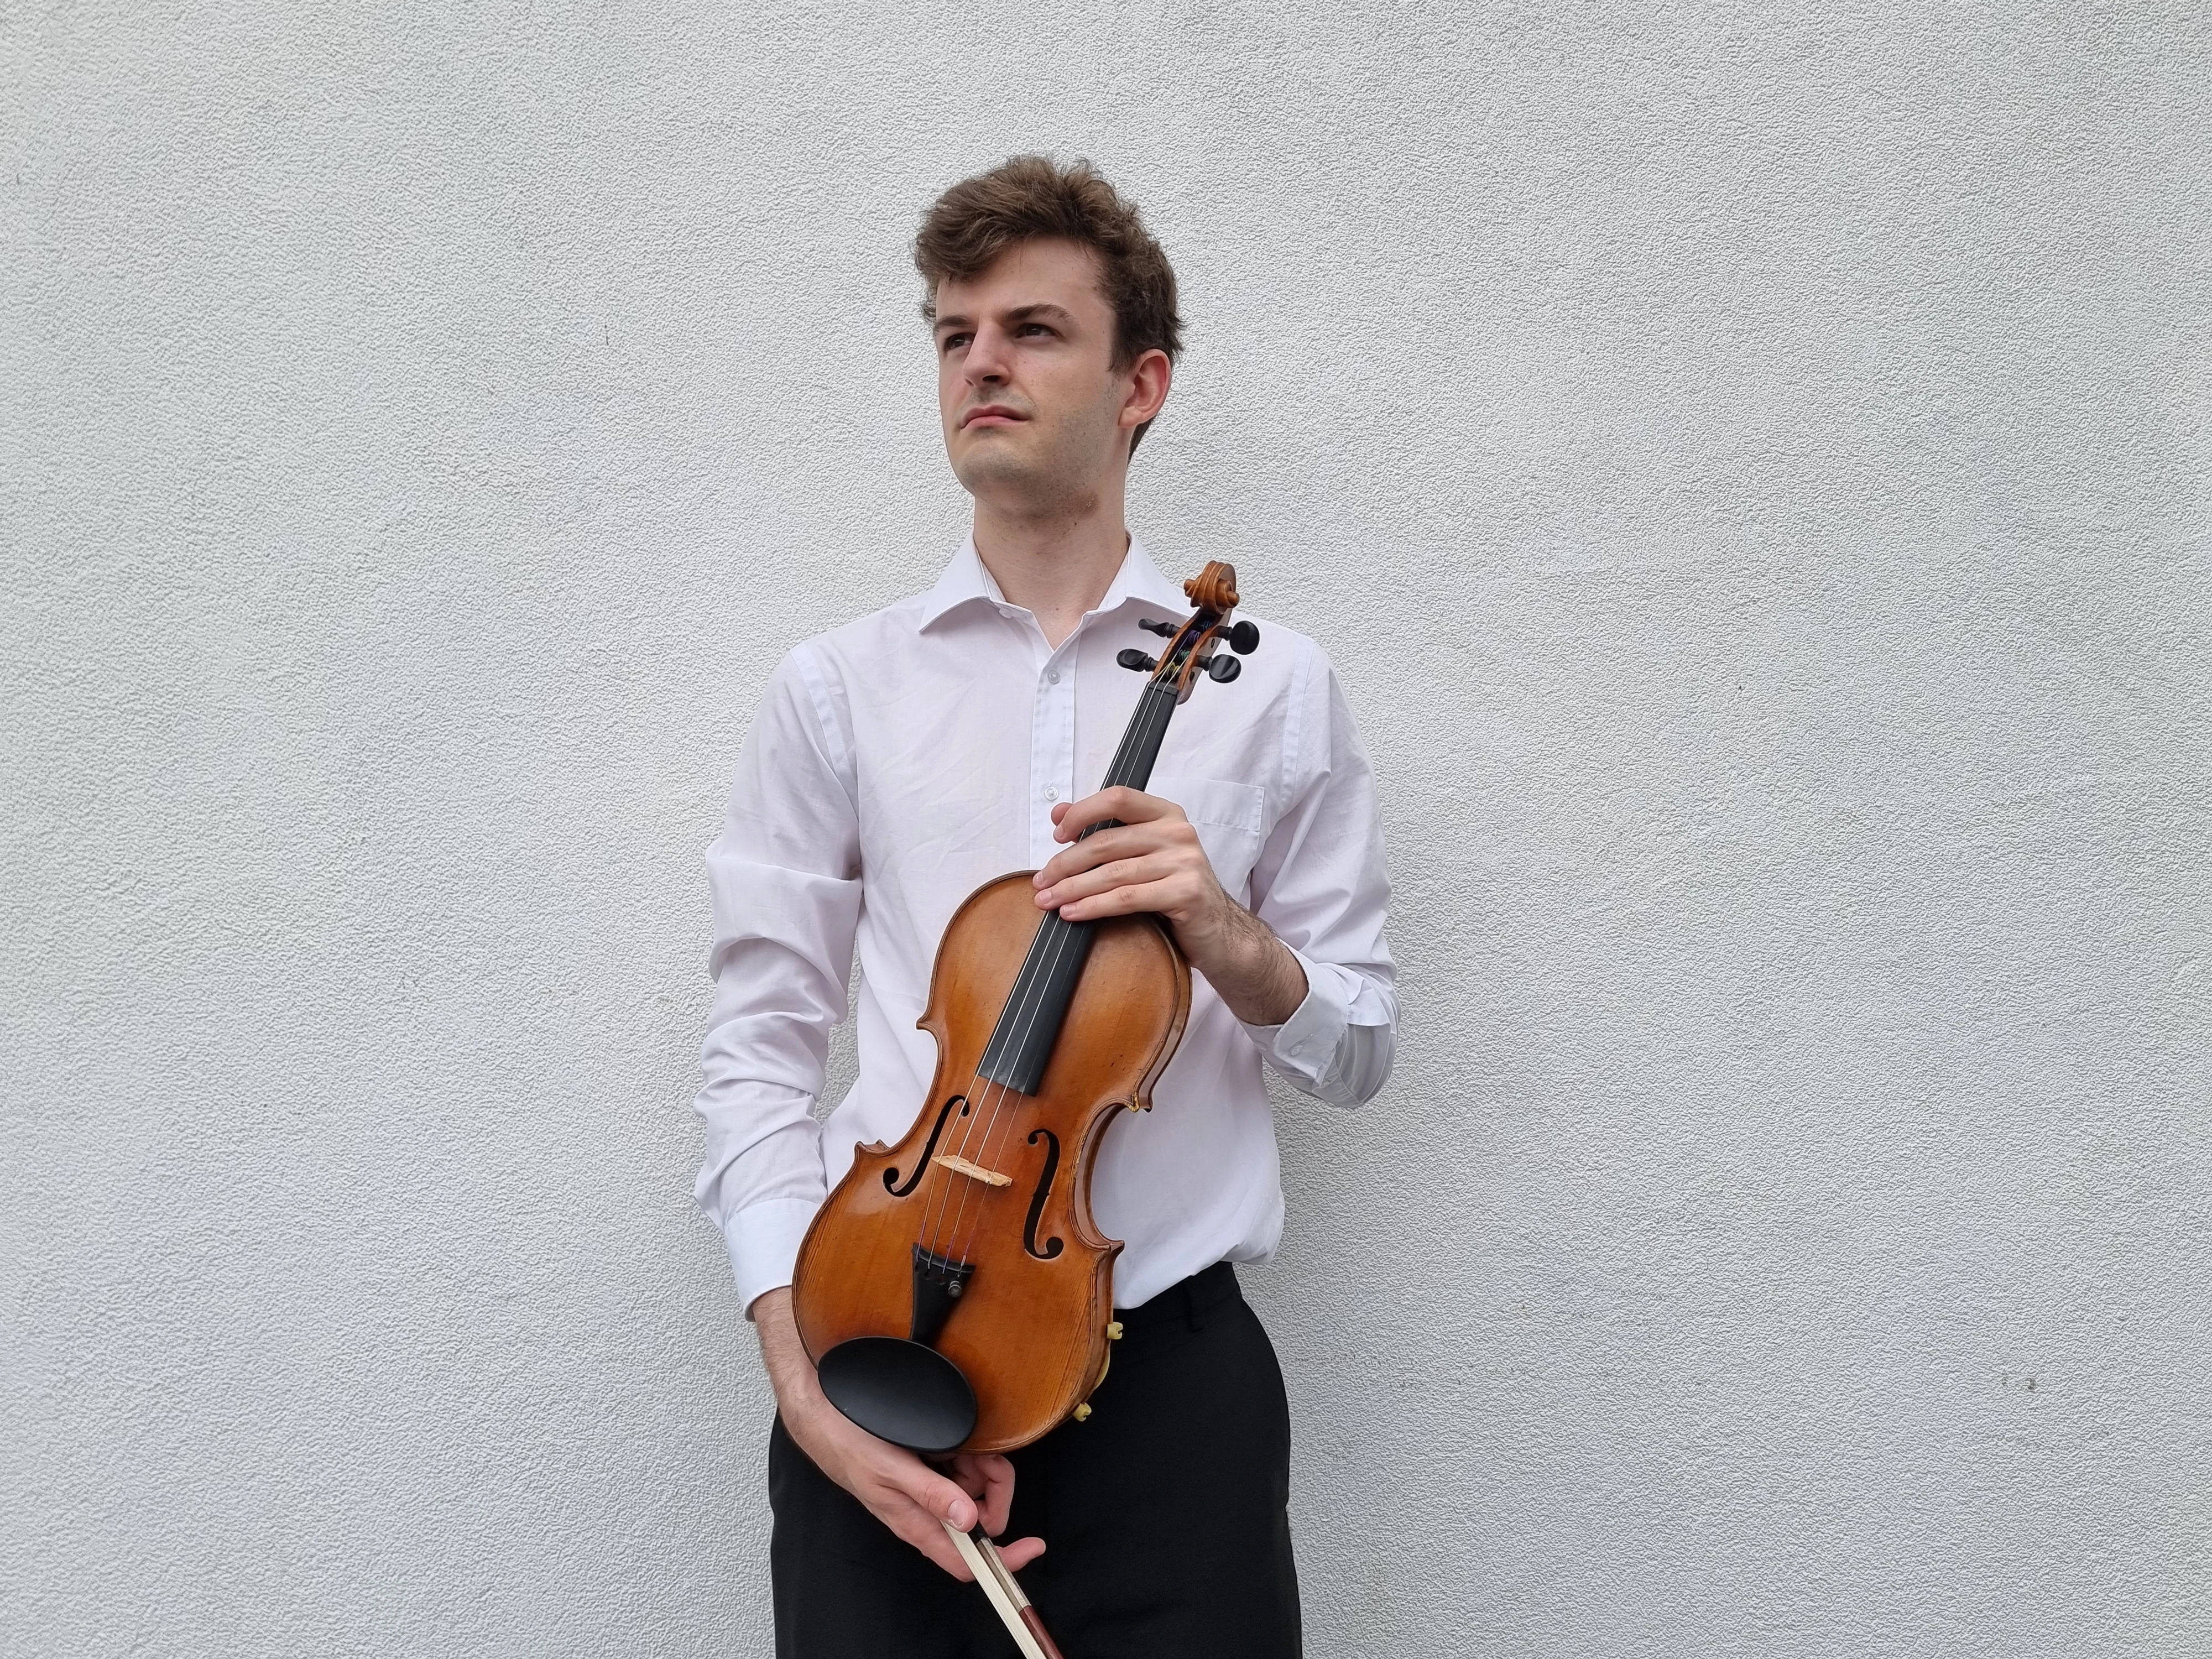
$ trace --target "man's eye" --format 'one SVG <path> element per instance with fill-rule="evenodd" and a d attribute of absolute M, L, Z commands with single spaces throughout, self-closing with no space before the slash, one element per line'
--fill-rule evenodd
<path fill-rule="evenodd" d="M 1018 331 L 1022 334 L 1050 334 L 1052 331 L 1048 325 L 1035 322 L 1022 325 Z"/>
<path fill-rule="evenodd" d="M 970 337 L 963 333 L 954 333 L 944 337 L 940 342 L 940 350 L 948 353 L 969 343 Z"/>

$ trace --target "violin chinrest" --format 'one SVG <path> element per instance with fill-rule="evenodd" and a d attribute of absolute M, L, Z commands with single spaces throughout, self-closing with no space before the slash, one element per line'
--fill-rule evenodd
<path fill-rule="evenodd" d="M 978 1413 L 977 1398 L 965 1375 L 951 1360 L 926 1345 L 900 1338 L 877 1335 L 856 1337 L 839 1343 L 823 1354 L 817 1368 L 823 1392 L 843 1415 L 876 1437 L 920 1454 L 941 1454 L 957 1449 L 975 1431 Z"/>

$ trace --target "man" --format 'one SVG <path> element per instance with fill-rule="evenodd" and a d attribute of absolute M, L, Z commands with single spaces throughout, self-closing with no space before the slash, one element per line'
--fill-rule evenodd
<path fill-rule="evenodd" d="M 1288 1414 L 1274 1355 L 1227 1264 L 1265 1259 L 1279 1239 L 1283 1204 L 1263 1061 L 1310 1095 L 1352 1105 L 1372 1097 L 1389 1072 L 1395 1011 L 1370 772 L 1329 665 L 1311 642 L 1272 625 L 1234 685 L 1206 685 L 1170 727 L 1148 792 L 1095 793 L 1144 681 L 1115 664 L 1146 618 L 1182 618 L 1188 605 L 1124 528 L 1129 459 L 1167 397 L 1181 339 L 1171 268 L 1133 210 L 1095 171 L 1024 156 L 952 188 L 930 210 L 915 244 L 939 365 L 940 416 L 952 471 L 974 499 L 973 533 L 933 588 L 797 647 L 774 676 L 740 757 L 723 831 L 707 854 L 714 906 L 714 998 L 697 1108 L 708 1127 L 698 1200 L 721 1231 L 780 1405 L 769 1464 L 778 1654 L 790 1659 L 1005 1654 L 1010 1646 L 942 1528 L 986 1524 L 1069 1659 L 1275 1659 L 1299 1652 L 1299 1616 L 1287 1522 Z M 1104 1139 L 1091 1194 L 1098 1225 L 1126 1243 L 1114 1286 L 1124 1334 L 1091 1414 L 1009 1457 L 962 1455 L 940 1469 L 859 1429 L 826 1401 L 794 1328 L 788 1284 L 806 1224 L 860 1141 L 899 1139 L 924 1103 L 936 1055 L 919 1030 L 937 942 L 959 901 L 988 878 L 1035 866 L 1037 907 L 1077 921 L 1147 911 L 1164 917 L 1194 969 L 1191 1018 L 1148 1114 L 1124 1114 Z M 858 945 L 860 1080 L 823 1124 L 810 1114 Z M 1123 825 L 1078 842 L 1084 827 L 1110 817 Z"/>

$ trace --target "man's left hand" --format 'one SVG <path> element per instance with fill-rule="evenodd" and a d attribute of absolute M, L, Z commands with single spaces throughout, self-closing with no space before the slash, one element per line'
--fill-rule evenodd
<path fill-rule="evenodd" d="M 1214 873 L 1196 831 L 1175 802 L 1118 786 L 1053 809 L 1055 839 L 1068 844 L 1035 876 L 1039 908 L 1057 910 L 1068 921 L 1093 921 L 1140 912 L 1158 913 L 1168 921 L 1189 963 L 1206 978 L 1239 1019 L 1254 1025 L 1279 1025 L 1293 1013 L 1308 993 L 1304 973 L 1297 959 L 1255 915 L 1231 897 Z M 1079 841 L 1084 828 L 1108 819 L 1118 824 Z"/>

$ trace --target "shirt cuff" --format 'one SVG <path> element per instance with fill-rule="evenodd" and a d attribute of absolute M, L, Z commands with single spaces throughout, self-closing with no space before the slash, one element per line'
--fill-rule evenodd
<path fill-rule="evenodd" d="M 792 1284 L 797 1254 L 819 1205 L 817 1200 L 776 1198 L 751 1204 L 729 1217 L 722 1231 L 742 1308 L 750 1318 L 752 1304 L 761 1294 Z"/>
<path fill-rule="evenodd" d="M 1345 981 L 1356 976 L 1334 964 L 1316 963 L 1291 949 L 1304 974 L 1308 988 L 1306 996 L 1289 1018 L 1279 1025 L 1244 1025 L 1265 1059 L 1291 1080 L 1310 1087 L 1321 1082 L 1334 1060 L 1348 1028 L 1354 988 Z"/>

